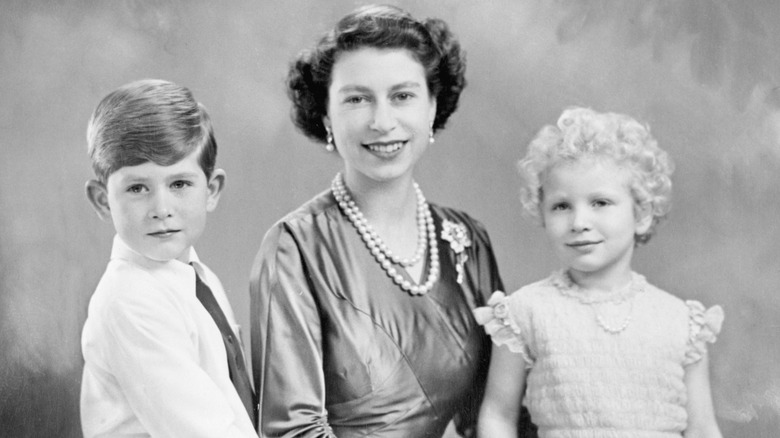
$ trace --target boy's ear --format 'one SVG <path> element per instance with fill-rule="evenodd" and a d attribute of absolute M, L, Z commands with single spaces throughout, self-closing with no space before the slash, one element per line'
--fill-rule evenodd
<path fill-rule="evenodd" d="M 217 207 L 220 196 L 225 184 L 226 174 L 223 169 L 215 169 L 212 173 L 210 180 L 208 182 L 208 197 L 206 207 L 207 211 L 210 212 L 214 211 Z"/>
<path fill-rule="evenodd" d="M 87 182 L 85 188 L 87 198 L 99 217 L 106 222 L 111 222 L 112 220 L 108 199 L 107 188 L 102 182 L 93 179 L 88 181 Z"/>

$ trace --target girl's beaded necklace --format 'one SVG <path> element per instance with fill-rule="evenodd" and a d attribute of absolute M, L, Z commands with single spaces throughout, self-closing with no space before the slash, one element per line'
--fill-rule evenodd
<path fill-rule="evenodd" d="M 429 207 L 418 184 L 413 183 L 417 198 L 417 221 L 418 233 L 417 246 L 414 256 L 408 259 L 402 259 L 393 254 L 359 209 L 345 186 L 342 175 L 338 173 L 332 182 L 331 190 L 340 208 L 360 235 L 371 253 L 389 277 L 403 290 L 413 295 L 422 295 L 428 293 L 438 279 L 440 267 L 435 227 Z M 419 285 L 405 279 L 402 273 L 393 266 L 398 265 L 400 269 L 418 264 L 422 259 L 427 245 L 429 249 L 429 270 L 425 283 Z"/>
<path fill-rule="evenodd" d="M 615 335 L 619 334 L 628 328 L 633 319 L 634 299 L 637 294 L 644 291 L 645 280 L 643 276 L 633 272 L 631 273 L 632 277 L 628 285 L 617 290 L 607 293 L 601 293 L 588 295 L 573 281 L 567 272 L 562 271 L 555 278 L 554 282 L 559 291 L 565 296 L 576 299 L 581 303 L 589 306 L 593 311 L 596 323 L 603 330 L 607 333 Z M 604 304 L 611 304 L 617 306 L 625 302 L 628 302 L 629 307 L 627 315 L 623 317 L 621 323 L 616 326 L 611 325 L 607 322 L 605 317 L 599 313 L 598 307 Z"/>

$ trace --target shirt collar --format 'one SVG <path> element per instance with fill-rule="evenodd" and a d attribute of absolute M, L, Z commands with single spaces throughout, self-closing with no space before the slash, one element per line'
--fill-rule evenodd
<path fill-rule="evenodd" d="M 125 260 L 151 270 L 163 268 L 180 269 L 184 268 L 191 269 L 188 265 L 176 259 L 165 261 L 159 261 L 151 259 L 135 251 L 124 242 L 118 234 L 114 236 L 111 259 L 118 259 Z M 199 266 L 201 263 L 194 248 L 190 247 L 189 252 L 189 262 Z"/>

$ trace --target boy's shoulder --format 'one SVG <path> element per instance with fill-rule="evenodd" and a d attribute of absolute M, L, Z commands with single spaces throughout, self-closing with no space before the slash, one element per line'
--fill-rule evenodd
<path fill-rule="evenodd" d="M 90 308 L 94 302 L 110 307 L 140 301 L 156 300 L 161 298 L 162 294 L 152 292 L 161 287 L 163 283 L 162 279 L 142 267 L 122 259 L 112 259 L 108 263 L 106 268 L 97 285 L 92 297 Z"/>

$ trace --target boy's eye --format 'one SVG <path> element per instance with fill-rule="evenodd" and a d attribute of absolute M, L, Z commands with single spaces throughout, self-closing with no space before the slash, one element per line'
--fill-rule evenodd
<path fill-rule="evenodd" d="M 564 202 L 559 202 L 561 203 L 556 203 L 552 205 L 551 210 L 554 211 L 560 211 L 565 210 L 569 208 L 569 204 Z"/>
<path fill-rule="evenodd" d="M 174 181 L 171 185 L 172 188 L 177 189 L 181 189 L 191 185 L 193 185 L 188 181 L 183 180 Z"/>
<path fill-rule="evenodd" d="M 141 193 L 145 191 L 146 191 L 146 187 L 140 184 L 135 184 L 127 188 L 127 192 L 132 193 Z"/>

